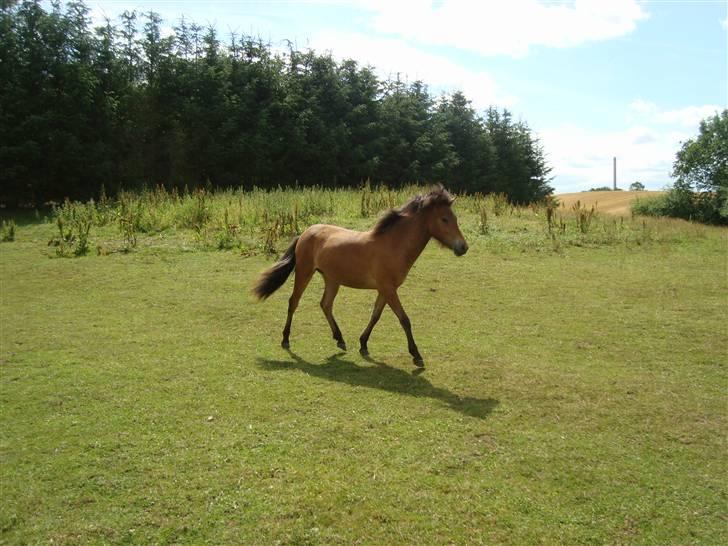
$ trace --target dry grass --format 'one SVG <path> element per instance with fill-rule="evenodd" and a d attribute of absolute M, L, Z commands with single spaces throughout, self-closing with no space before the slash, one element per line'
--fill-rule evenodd
<path fill-rule="evenodd" d="M 581 192 L 560 194 L 556 196 L 560 204 L 569 210 L 578 200 L 585 208 L 591 208 L 594 204 L 598 212 L 612 214 L 622 216 L 629 216 L 631 213 L 630 204 L 637 199 L 656 197 L 666 192 L 660 191 L 597 191 L 593 192 Z"/>

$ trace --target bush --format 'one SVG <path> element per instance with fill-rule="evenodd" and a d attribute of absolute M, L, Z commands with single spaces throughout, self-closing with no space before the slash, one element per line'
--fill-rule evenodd
<path fill-rule="evenodd" d="M 710 224 L 717 224 L 728 225 L 728 200 L 721 199 L 718 192 L 707 192 L 697 193 L 692 191 L 689 184 L 678 182 L 665 194 L 658 197 L 646 199 L 637 199 L 632 205 L 632 212 L 639 215 L 654 216 L 665 216 L 678 218 Z"/>
<path fill-rule="evenodd" d="M 667 195 L 662 195 L 643 199 L 637 199 L 632 203 L 631 208 L 632 213 L 636 215 L 651 216 L 657 217 L 662 216 L 667 216 Z"/>
<path fill-rule="evenodd" d="M 193 195 L 187 196 L 183 205 L 178 214 L 177 221 L 181 227 L 193 229 L 199 233 L 205 225 L 210 221 L 212 214 L 207 201 L 208 195 L 204 189 L 199 189 Z"/>
<path fill-rule="evenodd" d="M 87 204 L 66 200 L 61 206 L 54 211 L 55 217 L 55 222 L 59 232 L 58 236 L 51 239 L 47 245 L 56 247 L 56 253 L 58 257 L 71 256 L 82 256 L 87 254 L 89 250 L 89 234 L 94 221 L 95 206 L 92 200 Z"/>
<path fill-rule="evenodd" d="M 698 136 L 683 143 L 681 148 L 677 153 L 672 173 L 677 182 L 668 195 L 667 215 L 715 224 L 728 224 L 728 110 L 724 110 L 720 113 L 701 121 Z"/>

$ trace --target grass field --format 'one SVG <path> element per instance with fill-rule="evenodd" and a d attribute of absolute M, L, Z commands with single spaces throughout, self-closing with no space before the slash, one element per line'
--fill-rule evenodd
<path fill-rule="evenodd" d="M 727 230 L 667 220 L 617 219 L 596 214 L 585 227 L 578 211 L 549 211 L 544 207 L 516 209 L 492 199 L 460 198 L 455 206 L 471 250 L 461 259 L 431 243 L 399 292 L 427 367 L 421 374 L 412 366 L 403 333 L 393 314 L 386 310 L 369 343 L 370 360 L 358 355 L 355 341 L 368 320 L 374 293 L 342 288 L 334 308 L 350 352 L 338 351 L 318 305 L 323 283 L 315 277 L 294 320 L 290 353 L 279 346 L 291 281 L 265 303 L 254 302 L 249 290 L 255 278 L 274 258 L 266 252 L 284 247 L 296 222 L 332 221 L 358 229 L 372 224 L 380 209 L 407 193 L 317 192 L 306 194 L 282 191 L 269 197 L 262 193 L 208 196 L 204 215 L 190 213 L 195 197 L 140 212 L 139 217 L 155 216 L 158 226 L 129 232 L 122 208 L 108 205 L 109 220 L 94 219 L 85 256 L 75 257 L 74 240 L 60 241 L 54 217 L 18 217 L 13 241 L 0 244 L 2 340 L 0 356 L 0 454 L 1 468 L 0 543 L 321 544 L 719 544 L 728 542 L 726 484 Z M 184 227 L 175 219 L 205 218 Z"/>

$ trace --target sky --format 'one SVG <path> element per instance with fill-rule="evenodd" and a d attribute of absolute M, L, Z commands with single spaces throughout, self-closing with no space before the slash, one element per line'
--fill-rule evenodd
<path fill-rule="evenodd" d="M 230 32 L 257 36 L 281 50 L 290 39 L 299 49 L 309 48 L 373 66 L 381 79 L 398 74 L 404 79 L 425 81 L 433 95 L 462 90 L 478 112 L 491 105 L 509 109 L 516 119 L 526 122 L 541 143 L 554 177 L 551 183 L 557 193 L 583 191 L 595 187 L 612 185 L 613 157 L 617 158 L 617 185 L 624 189 L 637 180 L 654 191 L 669 186 L 673 161 L 681 143 L 698 135 L 699 121 L 728 106 L 728 0 L 696 1 L 577 0 L 573 1 L 520 0 L 329 0 L 311 1 L 87 0 L 94 22 L 101 23 L 106 15 L 114 21 L 123 10 L 155 11 L 163 17 L 168 33 L 182 16 L 201 25 L 214 25 L 223 41 Z"/>

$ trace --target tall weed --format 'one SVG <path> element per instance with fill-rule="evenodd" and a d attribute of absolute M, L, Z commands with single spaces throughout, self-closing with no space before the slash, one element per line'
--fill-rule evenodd
<path fill-rule="evenodd" d="M 15 240 L 17 226 L 13 219 L 6 220 L 8 221 L 3 220 L 0 229 L 0 242 L 11 242 Z"/>
<path fill-rule="evenodd" d="M 203 189 L 198 189 L 194 194 L 185 196 L 180 209 L 177 214 L 177 222 L 180 227 L 193 229 L 199 234 L 211 219 L 211 211 L 208 202 L 208 192 Z"/>
<path fill-rule="evenodd" d="M 54 211 L 56 225 L 58 229 L 58 236 L 51 239 L 47 245 L 56 247 L 56 253 L 58 257 L 79 256 L 87 254 L 89 250 L 89 237 L 91 228 L 94 223 L 96 209 L 93 200 L 87 204 L 69 201 L 67 198 L 62 205 Z"/>
<path fill-rule="evenodd" d="M 594 205 L 589 209 L 582 205 L 580 201 L 578 201 L 573 205 L 572 209 L 574 213 L 576 225 L 579 230 L 582 234 L 587 234 L 591 226 L 594 217 L 596 213 L 596 209 Z"/>
<path fill-rule="evenodd" d="M 139 229 L 141 214 L 141 201 L 137 199 L 133 199 L 130 195 L 127 194 L 120 196 L 118 216 L 119 229 L 123 237 L 124 245 L 124 250 L 128 251 L 137 246 L 137 233 Z"/>
<path fill-rule="evenodd" d="M 480 234 L 484 235 L 488 234 L 489 231 L 487 206 L 485 200 L 481 198 L 476 201 L 476 208 L 478 215 L 478 230 Z"/>
<path fill-rule="evenodd" d="M 492 205 L 492 211 L 495 216 L 501 216 L 507 212 L 511 212 L 512 208 L 508 199 L 507 195 L 503 193 L 495 193 L 489 195 L 489 199 Z"/>
<path fill-rule="evenodd" d="M 382 185 L 374 187 L 368 182 L 357 190 L 313 188 L 242 191 L 237 189 L 211 191 L 203 189 L 186 192 L 169 191 L 160 186 L 138 192 L 122 192 L 112 199 L 102 194 L 97 202 L 77 203 L 66 201 L 54 210 L 52 217 L 56 234 L 50 241 L 59 256 L 81 256 L 89 251 L 91 231 L 98 229 L 97 235 L 108 240 L 115 237 L 119 244 L 110 243 L 110 251 L 99 247 L 99 254 L 137 248 L 141 238 L 150 233 L 156 233 L 149 246 L 175 247 L 193 241 L 194 247 L 249 252 L 277 253 L 280 244 L 315 223 L 331 223 L 355 229 L 367 230 L 373 225 L 370 218 L 389 208 L 400 206 L 415 194 L 426 192 L 428 188 L 414 186 L 392 189 Z M 643 221 L 643 217 L 619 218 L 599 215 L 595 207 L 587 208 L 581 202 L 567 209 L 550 200 L 526 206 L 512 205 L 503 194 L 484 195 L 460 196 L 455 206 L 462 231 L 469 239 L 483 237 L 482 243 L 489 250 L 514 249 L 561 252 L 571 246 L 592 246 L 622 244 L 637 247 L 648 244 L 689 239 L 685 222 L 662 220 Z M 2 225 L 0 239 L 14 238 L 18 228 L 7 222 Z"/>
<path fill-rule="evenodd" d="M 361 190 L 361 216 L 366 218 L 379 214 L 381 211 L 394 208 L 399 204 L 397 201 L 397 193 L 391 190 L 386 185 L 380 185 L 373 189 L 367 180 Z"/>

